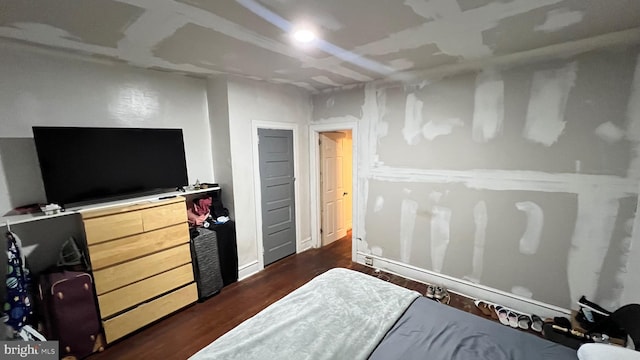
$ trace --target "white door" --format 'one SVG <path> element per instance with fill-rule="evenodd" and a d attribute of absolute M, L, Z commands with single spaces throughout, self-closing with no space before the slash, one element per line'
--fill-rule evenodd
<path fill-rule="evenodd" d="M 345 136 L 342 132 L 320 133 L 321 165 L 321 182 L 322 224 L 321 228 L 322 238 L 322 244 L 326 245 L 345 236 L 347 231 L 345 217 L 346 212 L 345 189 L 343 172 L 344 160 L 344 140 Z"/>

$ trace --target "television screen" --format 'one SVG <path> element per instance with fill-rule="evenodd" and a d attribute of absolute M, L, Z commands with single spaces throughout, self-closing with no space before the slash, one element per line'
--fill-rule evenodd
<path fill-rule="evenodd" d="M 101 199 L 120 197 L 130 195 L 160 193 L 188 184 L 183 135 L 181 129 L 96 128 L 72 127 L 33 127 L 34 138 L 48 202 L 67 205 Z"/>

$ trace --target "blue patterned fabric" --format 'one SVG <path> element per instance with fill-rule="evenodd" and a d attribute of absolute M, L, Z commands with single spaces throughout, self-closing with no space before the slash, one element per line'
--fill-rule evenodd
<path fill-rule="evenodd" d="M 30 276 L 20 249 L 20 240 L 14 233 L 6 232 L 7 244 L 7 255 L 8 263 L 6 279 L 6 292 L 7 296 L 3 311 L 9 316 L 5 323 L 10 326 L 16 331 L 20 331 L 24 325 L 26 325 L 32 313 L 32 308 L 28 293 L 28 285 L 30 281 Z"/>

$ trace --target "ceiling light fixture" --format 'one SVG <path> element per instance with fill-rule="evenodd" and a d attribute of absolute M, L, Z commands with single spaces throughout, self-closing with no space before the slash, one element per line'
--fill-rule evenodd
<path fill-rule="evenodd" d="M 292 35 L 294 40 L 300 43 L 304 44 L 308 44 L 312 42 L 316 39 L 316 34 L 310 30 L 306 29 L 298 29 L 300 30 L 295 30 Z"/>

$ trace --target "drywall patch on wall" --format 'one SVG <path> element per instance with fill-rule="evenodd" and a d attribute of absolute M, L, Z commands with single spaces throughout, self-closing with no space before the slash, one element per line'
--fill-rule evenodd
<path fill-rule="evenodd" d="M 372 252 L 370 247 L 367 241 L 359 237 L 356 238 L 356 243 L 357 251 L 362 252 L 367 254 L 371 254 Z"/>
<path fill-rule="evenodd" d="M 617 243 L 612 245 L 613 249 L 609 249 L 617 255 L 615 273 L 612 280 L 607 281 L 607 278 L 600 280 L 600 287 L 599 292 L 601 296 L 595 299 L 602 306 L 606 309 L 614 310 L 623 305 L 630 302 L 621 302 L 622 295 L 625 288 L 625 279 L 630 273 L 633 278 L 638 274 L 629 272 L 629 261 L 632 248 L 633 237 L 633 227 L 634 219 L 626 219 L 624 226 L 625 237 Z M 606 284 L 606 287 L 601 285 Z"/>
<path fill-rule="evenodd" d="M 567 261 L 567 269 L 569 288 L 571 299 L 575 301 L 583 295 L 590 299 L 595 297 L 602 266 L 610 244 L 619 207 L 619 200 L 600 190 L 594 188 L 589 191 L 584 191 L 578 198 L 578 213 Z"/>
<path fill-rule="evenodd" d="M 538 71 L 534 73 L 531 88 L 531 95 L 527 109 L 526 122 L 523 136 L 527 139 L 546 146 L 551 146 L 556 142 L 564 130 L 566 123 L 564 116 L 569 93 L 575 82 L 577 69 L 577 63 L 573 62 L 562 68 L 550 70 Z"/>
<path fill-rule="evenodd" d="M 535 31 L 546 32 L 553 32 L 557 31 L 574 24 L 581 22 L 584 16 L 584 12 L 580 11 L 573 11 L 567 8 L 560 9 L 556 9 L 550 10 L 547 14 L 546 19 L 544 23 L 533 28 Z"/>
<path fill-rule="evenodd" d="M 388 135 L 389 131 L 389 123 L 386 121 L 384 121 L 388 111 L 387 106 L 387 96 L 386 89 L 382 88 L 376 90 L 376 97 L 378 110 L 377 129 L 377 139 L 379 140 L 383 138 Z"/>
<path fill-rule="evenodd" d="M 474 141 L 483 143 L 493 139 L 502 132 L 504 117 L 504 83 L 499 72 L 493 71 L 486 71 L 479 74 L 476 78 L 476 84 L 474 104 L 473 123 L 472 137 Z"/>
<path fill-rule="evenodd" d="M 349 116 L 335 117 L 325 118 L 318 121 L 323 124 L 340 123 L 357 121 L 361 120 L 357 118 L 349 115 Z"/>
<path fill-rule="evenodd" d="M 432 141 L 436 138 L 440 136 L 444 136 L 453 133 L 454 127 L 463 127 L 464 125 L 463 121 L 457 118 L 451 118 L 449 119 L 434 119 L 429 121 L 423 126 L 422 130 L 422 134 L 427 140 Z"/>
<path fill-rule="evenodd" d="M 432 207 L 431 230 L 431 256 L 433 269 L 431 270 L 438 272 L 442 272 L 445 257 L 448 246 L 450 242 L 450 224 L 452 212 L 450 208 L 439 206 Z"/>
<path fill-rule="evenodd" d="M 326 101 L 325 106 L 328 108 L 333 108 L 335 104 L 335 98 L 334 96 L 330 96 Z"/>
<path fill-rule="evenodd" d="M 544 224 L 544 216 L 543 211 L 540 206 L 533 202 L 529 201 L 515 203 L 515 205 L 518 210 L 525 212 L 527 219 L 527 223 L 525 231 L 520 240 L 519 245 L 519 249 L 520 253 L 528 255 L 533 255 L 537 253 Z"/>
<path fill-rule="evenodd" d="M 358 221 L 358 225 L 354 236 L 365 240 L 366 236 L 365 220 L 368 207 L 370 169 L 377 163 L 377 122 L 380 116 L 377 101 L 377 92 L 375 86 L 369 82 L 364 89 L 364 101 L 361 108 L 362 117 L 359 121 L 358 134 L 358 161 L 357 165 L 358 169 L 357 188 L 358 193 L 357 202 L 358 209 L 366 209 L 361 211 L 357 211 Z M 360 242 L 357 250 L 360 250 Z"/>
<path fill-rule="evenodd" d="M 622 289 L 620 297 L 620 303 L 624 304 L 640 302 L 640 289 L 638 286 L 638 280 L 637 276 L 640 272 L 640 261 L 628 261 L 628 259 L 636 259 L 640 258 L 640 199 L 636 199 L 635 216 L 633 222 L 630 243 L 631 241 L 627 262 L 624 271 L 620 271 L 619 275 L 622 281 Z"/>
<path fill-rule="evenodd" d="M 405 263 L 410 263 L 411 249 L 412 251 L 413 236 L 418 207 L 418 203 L 414 200 L 404 199 L 401 205 L 400 228 L 400 260 Z"/>
<path fill-rule="evenodd" d="M 382 248 L 378 246 L 375 246 L 371 248 L 371 254 L 374 255 L 379 256 L 383 256 L 383 250 Z"/>
<path fill-rule="evenodd" d="M 384 198 L 380 195 L 376 197 L 376 199 L 374 207 L 374 212 L 381 212 L 384 206 Z"/>
<path fill-rule="evenodd" d="M 464 278 L 467 280 L 476 283 L 480 283 L 480 279 L 482 275 L 485 245 L 486 241 L 486 235 L 488 220 L 488 215 L 486 203 L 483 199 L 475 205 L 473 211 L 473 215 L 475 227 L 473 255 L 472 260 L 472 273 Z"/>
<path fill-rule="evenodd" d="M 404 128 L 401 130 L 406 142 L 410 145 L 415 145 L 419 143 L 420 135 L 422 131 L 423 117 L 422 113 L 424 104 L 423 101 L 418 99 L 414 93 L 411 93 L 407 95 L 405 107 L 405 117 Z"/>
<path fill-rule="evenodd" d="M 625 131 L 614 124 L 610 120 L 598 126 L 595 130 L 595 134 L 607 143 L 612 144 L 616 143 L 623 139 L 625 135 Z"/>
<path fill-rule="evenodd" d="M 634 143 L 634 154 L 628 171 L 626 176 L 637 179 L 640 178 L 640 54 L 636 61 L 636 66 L 634 71 L 634 75 L 631 92 L 628 102 L 627 111 L 627 139 Z"/>
<path fill-rule="evenodd" d="M 157 117 L 160 110 L 159 97 L 157 92 L 141 83 L 134 83 L 132 84 L 122 84 L 118 90 L 112 92 L 112 98 L 108 106 L 109 113 L 112 117 L 129 126 L 137 126 L 142 127 L 151 120 Z"/>
<path fill-rule="evenodd" d="M 529 289 L 525 287 L 521 286 L 516 286 L 512 287 L 511 292 L 516 295 L 526 298 L 532 299 L 533 297 L 533 292 Z"/>
<path fill-rule="evenodd" d="M 498 191 L 515 190 L 549 192 L 572 193 L 580 193 L 588 189 L 594 188 L 606 192 L 609 196 L 619 198 L 624 196 L 638 194 L 639 190 L 637 180 L 614 176 L 565 173 L 552 174 L 543 172 L 529 171 L 481 170 L 469 170 L 465 171 L 453 170 L 418 169 L 384 166 L 379 166 L 370 170 L 372 179 L 384 181 L 399 182 L 420 182 L 438 184 L 463 183 L 466 187 L 473 189 L 500 190 Z"/>
<path fill-rule="evenodd" d="M 377 149 L 378 143 L 377 139 L 378 123 L 380 119 L 380 108 L 378 104 L 378 96 L 379 92 L 373 84 L 370 83 L 365 86 L 364 95 L 364 100 L 361 111 L 362 117 L 360 121 L 361 128 L 365 130 L 360 132 L 366 137 L 363 140 L 362 149 L 367 152 L 359 157 L 364 160 L 362 164 L 365 165 L 359 169 L 362 176 L 368 179 L 370 169 L 380 164 L 377 153 Z"/>
<path fill-rule="evenodd" d="M 444 195 L 442 192 L 437 191 L 433 191 L 429 194 L 428 199 L 428 203 L 427 201 L 428 206 L 434 206 L 441 201 L 441 200 Z"/>
<path fill-rule="evenodd" d="M 383 121 L 379 121 L 378 123 L 377 130 L 377 135 L 378 139 L 380 139 L 388 135 L 389 130 L 389 126 L 388 122 Z"/>

